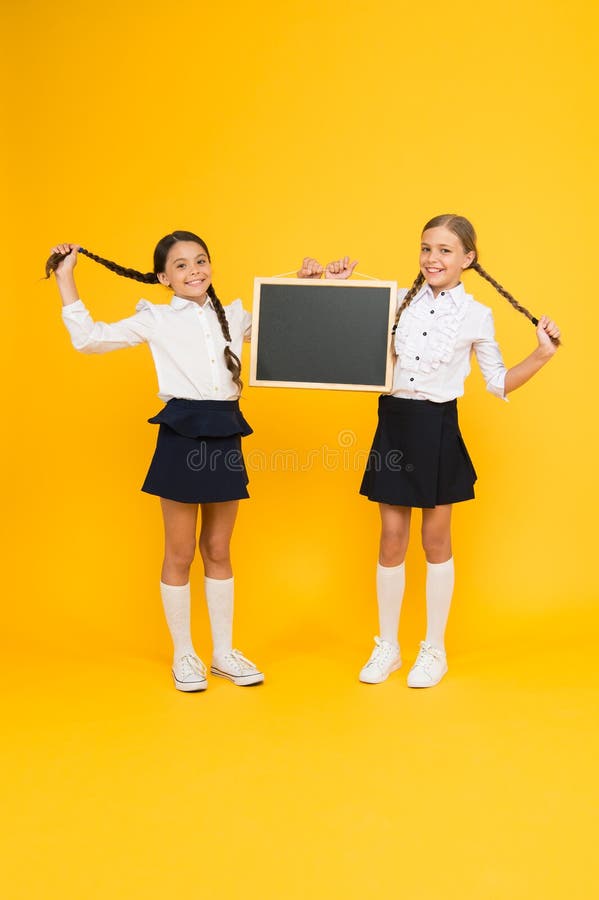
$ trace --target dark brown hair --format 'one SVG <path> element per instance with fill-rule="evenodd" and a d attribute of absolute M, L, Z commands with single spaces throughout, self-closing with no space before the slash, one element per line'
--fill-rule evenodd
<path fill-rule="evenodd" d="M 107 268 L 115 274 L 148 284 L 159 284 L 158 273 L 164 273 L 168 254 L 172 246 L 181 241 L 193 242 L 199 244 L 203 249 L 210 262 L 211 257 L 207 246 L 203 240 L 193 233 L 186 231 L 174 231 L 161 239 L 156 246 L 153 254 L 154 271 L 145 274 L 133 269 L 121 266 L 111 261 L 98 256 L 83 248 L 79 248 L 79 252 Z M 227 344 L 224 350 L 225 360 L 234 382 L 241 392 L 243 385 L 240 377 L 241 369 L 241 363 L 238 357 L 230 348 L 231 337 L 228 323 L 224 309 L 211 282 L 207 293 L 211 300 L 218 318 L 224 338 Z M 64 254 L 56 253 L 50 256 L 46 263 L 45 271 L 47 279 L 64 258 Z"/>
<path fill-rule="evenodd" d="M 443 214 L 435 217 L 426 223 L 421 233 L 436 227 L 445 227 L 458 237 L 462 244 L 465 253 L 474 252 L 474 260 L 467 268 L 475 270 L 480 276 L 486 280 L 518 311 L 525 315 L 536 327 L 539 321 L 529 310 L 524 307 L 504 288 L 487 273 L 478 262 L 478 253 L 476 245 L 476 233 L 470 221 L 463 217 L 453 214 Z M 426 280 L 420 271 L 417 277 L 405 297 L 396 315 L 393 331 L 395 333 L 401 314 L 410 303 Z M 550 338 L 559 347 L 559 339 Z"/>

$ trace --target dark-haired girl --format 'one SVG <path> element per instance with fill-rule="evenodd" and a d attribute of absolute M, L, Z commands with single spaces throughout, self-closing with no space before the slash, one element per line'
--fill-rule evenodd
<path fill-rule="evenodd" d="M 157 372 L 160 399 L 167 405 L 148 421 L 159 425 L 157 446 L 141 490 L 160 497 L 165 531 L 165 550 L 160 586 L 165 615 L 174 645 L 173 676 L 176 689 L 189 692 L 207 689 L 206 667 L 193 648 L 190 626 L 190 568 L 195 552 L 198 507 L 202 507 L 199 547 L 205 571 L 205 590 L 213 642 L 212 673 L 242 686 L 257 684 L 265 679 L 258 667 L 232 646 L 234 583 L 230 554 L 230 542 L 240 499 L 248 498 L 248 479 L 241 449 L 241 437 L 253 432 L 239 409 L 241 343 L 250 338 L 251 318 L 239 299 L 223 308 L 212 283 L 211 259 L 206 244 L 192 232 L 176 231 L 160 240 L 155 249 L 153 272 L 145 274 L 119 266 L 71 243 L 55 246 L 46 267 L 48 276 L 54 270 L 63 304 L 63 319 L 76 349 L 88 353 L 101 353 L 148 342 Z M 114 323 L 94 322 L 77 291 L 73 273 L 80 252 L 120 275 L 151 284 L 160 283 L 174 292 L 169 304 L 156 304 L 140 299 L 133 316 Z M 316 262 L 307 259 L 299 275 L 316 278 L 323 272 Z"/>
<path fill-rule="evenodd" d="M 361 682 L 380 683 L 401 666 L 398 629 L 405 582 L 404 561 L 408 545 L 412 507 L 422 508 L 422 540 L 427 562 L 426 594 L 427 633 L 407 680 L 409 687 L 429 687 L 438 683 L 447 671 L 444 637 L 455 580 L 450 528 L 452 504 L 473 498 L 476 473 L 458 427 L 457 398 L 464 394 L 464 381 L 470 370 L 470 356 L 474 352 L 489 391 L 501 399 L 530 379 L 556 353 L 560 333 L 555 323 L 545 316 L 537 320 L 479 265 L 475 231 L 470 222 L 459 215 L 441 215 L 426 223 L 421 237 L 420 271 L 411 288 L 400 292 L 394 330 L 395 367 L 391 394 L 379 397 L 378 425 L 360 492 L 379 504 L 382 526 L 376 580 L 380 632 L 369 660 L 359 673 Z M 492 312 L 467 293 L 461 281 L 464 269 L 473 269 L 536 325 L 537 347 L 520 363 L 507 370 L 495 339 Z M 347 277 L 342 262 L 328 266 L 339 277 Z"/>

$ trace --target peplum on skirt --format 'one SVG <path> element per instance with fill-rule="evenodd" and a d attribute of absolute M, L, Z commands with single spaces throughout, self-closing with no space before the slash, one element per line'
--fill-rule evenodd
<path fill-rule="evenodd" d="M 160 425 L 156 448 L 141 490 L 164 498 L 187 503 L 206 503 L 221 502 L 248 498 L 247 485 L 249 481 L 241 448 L 241 438 L 252 433 L 251 428 L 241 413 L 238 400 L 228 401 L 196 400 L 175 398 L 168 401 L 165 407 L 147 422 Z"/>

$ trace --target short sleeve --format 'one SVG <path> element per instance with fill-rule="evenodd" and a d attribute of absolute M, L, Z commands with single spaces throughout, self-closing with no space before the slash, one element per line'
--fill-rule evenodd
<path fill-rule="evenodd" d="M 243 331 L 244 341 L 248 342 L 251 340 L 252 318 L 252 313 L 244 309 L 243 310 Z"/>
<path fill-rule="evenodd" d="M 225 308 L 225 312 L 230 325 L 234 329 L 235 333 L 241 335 L 244 341 L 249 341 L 251 337 L 252 314 L 243 308 L 242 300 L 238 298 Z"/>

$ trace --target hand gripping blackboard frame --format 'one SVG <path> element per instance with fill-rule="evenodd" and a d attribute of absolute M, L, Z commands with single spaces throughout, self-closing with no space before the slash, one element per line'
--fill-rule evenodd
<path fill-rule="evenodd" d="M 389 392 L 392 386 L 393 362 L 391 333 L 397 306 L 397 283 L 393 281 L 340 280 L 332 279 L 317 280 L 285 278 L 256 278 L 254 282 L 254 300 L 252 322 L 250 386 L 258 386 Z"/>

